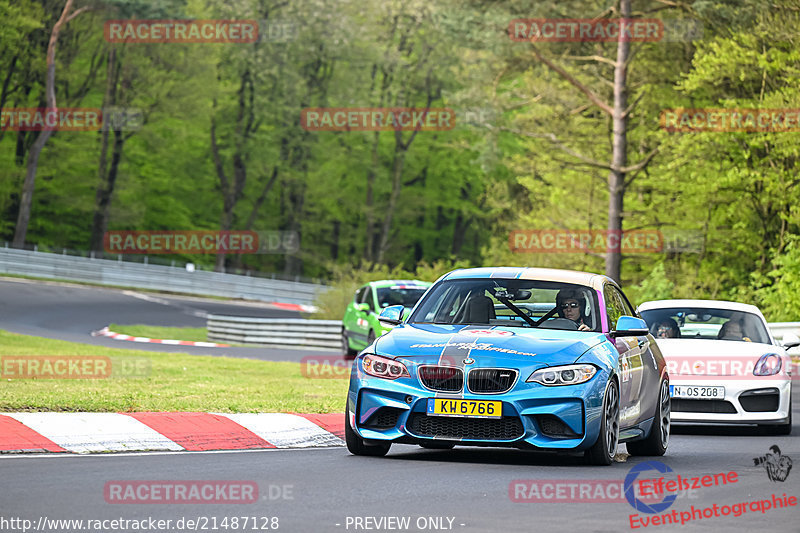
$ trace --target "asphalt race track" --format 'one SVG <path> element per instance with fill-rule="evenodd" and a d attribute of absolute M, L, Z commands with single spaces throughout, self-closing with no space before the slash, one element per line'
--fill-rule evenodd
<path fill-rule="evenodd" d="M 253 347 L 211 348 L 140 343 L 90 336 L 91 332 L 113 323 L 122 324 L 142 324 L 178 327 L 205 327 L 205 314 L 216 314 L 272 318 L 285 317 L 300 317 L 299 313 L 248 302 L 235 302 L 110 289 L 77 285 L 2 278 L 0 282 L 0 328 L 11 332 L 115 348 L 239 357 L 278 361 L 300 361 L 302 357 L 316 353 L 330 355 L 331 351 L 318 351 Z"/>
<path fill-rule="evenodd" d="M 220 532 L 223 518 L 244 517 L 258 518 L 258 531 L 264 523 L 262 517 L 278 517 L 279 531 L 294 532 L 381 531 L 427 531 L 500 532 L 557 531 L 618 532 L 631 530 L 630 515 L 657 516 L 637 511 L 625 500 L 608 503 L 563 501 L 514 503 L 509 496 L 509 483 L 527 479 L 573 482 L 584 480 L 624 480 L 630 469 L 646 459 L 632 457 L 608 467 L 587 467 L 577 458 L 502 449 L 458 448 L 451 451 L 431 451 L 412 446 L 395 446 L 386 458 L 354 457 L 343 448 L 241 452 L 63 456 L 0 456 L 3 489 L 0 493 L 0 516 L 25 518 L 37 523 L 41 516 L 50 519 L 172 519 L 172 532 L 190 530 L 175 527 L 177 520 L 207 520 L 206 529 L 211 531 L 214 517 Z M 736 483 L 687 491 L 659 515 L 690 510 L 725 506 L 779 497 L 800 495 L 800 474 L 796 467 L 783 482 L 770 481 L 763 466 L 754 466 L 753 460 L 777 444 L 785 457 L 800 461 L 800 444 L 796 437 L 763 436 L 750 429 L 723 429 L 687 428 L 672 437 L 667 455 L 659 459 L 683 478 L 737 472 Z M 255 481 L 260 489 L 257 503 L 239 504 L 129 504 L 107 503 L 104 494 L 105 483 L 130 480 L 222 480 Z M 704 518 L 683 524 L 634 528 L 640 531 L 747 531 L 798 532 L 797 507 L 748 511 L 738 516 Z M 394 522 L 373 522 L 384 517 L 410 517 L 409 525 L 405 528 Z M 800 397 L 795 390 L 795 411 Z"/>
<path fill-rule="evenodd" d="M 674 427 L 667 455 L 657 460 L 671 468 L 665 479 L 688 478 L 736 472 L 735 482 L 685 491 L 669 506 L 653 514 L 638 510 L 615 491 L 616 501 L 600 502 L 594 497 L 570 496 L 570 486 L 595 487 L 599 480 L 614 481 L 618 491 L 632 468 L 646 462 L 647 458 L 618 456 L 620 461 L 609 467 L 586 466 L 579 457 L 490 448 L 457 448 L 451 451 L 425 450 L 415 446 L 396 445 L 386 458 L 354 457 L 343 448 L 214 452 L 186 452 L 78 455 L 0 455 L 0 531 L 91 532 L 160 531 L 277 531 L 292 532 L 397 531 L 529 532 L 544 531 L 607 532 L 634 531 L 745 531 L 800 532 L 798 506 L 765 509 L 783 496 L 800 498 L 800 472 L 796 465 L 782 481 L 771 481 L 764 466 L 753 463 L 776 445 L 788 460 L 800 461 L 800 429 L 796 416 L 793 436 L 771 436 L 752 428 Z M 202 312 L 284 317 L 292 313 L 260 306 L 168 296 L 157 302 L 117 290 L 5 280 L 0 280 L 0 328 L 15 332 L 107 346 L 297 361 L 308 351 L 253 348 L 214 349 L 140 344 L 89 336 L 89 332 L 112 322 L 183 326 L 203 326 Z M 224 481 L 256 483 L 259 495 L 254 503 L 207 502 L 197 503 L 117 503 L 108 501 L 107 486 L 137 480 L 163 485 L 179 480 L 209 483 Z M 517 490 L 520 479 L 552 483 L 537 494 Z M 643 520 L 674 513 L 678 524 L 642 526 Z M 108 520 L 100 527 L 50 522 L 58 520 Z M 112 520 L 150 520 L 155 521 L 136 528 Z M 661 477 L 651 469 L 640 473 L 640 480 Z M 718 513 L 738 510 L 740 516 L 713 516 L 715 504 Z M 800 392 L 795 389 L 793 409 L 797 413 Z M 530 501 L 514 502 L 513 495 Z M 699 518 L 707 507 L 710 517 Z"/>

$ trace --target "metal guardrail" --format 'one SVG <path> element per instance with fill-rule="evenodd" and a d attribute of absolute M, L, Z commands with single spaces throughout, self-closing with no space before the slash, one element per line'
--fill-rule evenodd
<path fill-rule="evenodd" d="M 210 315 L 207 318 L 208 339 L 213 342 L 226 342 L 267 346 L 293 347 L 304 348 L 324 348 L 336 350 L 342 350 L 342 322 L 334 320 L 276 319 Z"/>
<path fill-rule="evenodd" d="M 768 324 L 770 331 L 775 339 L 780 341 L 786 333 L 793 333 L 796 335 L 800 336 L 800 322 L 777 322 Z"/>
<path fill-rule="evenodd" d="M 119 286 L 199 295 L 311 305 L 319 292 L 326 290 L 327 286 L 308 283 L 277 280 L 247 276 L 197 270 L 189 272 L 185 268 L 83 257 L 0 247 L 0 274 L 13 274 Z"/>
<path fill-rule="evenodd" d="M 242 344 L 254 344 L 266 346 L 342 349 L 342 322 L 335 320 L 273 319 L 209 315 L 207 320 L 208 336 L 209 340 L 215 342 L 230 342 Z M 791 332 L 800 335 L 800 321 L 790 323 L 773 323 L 767 324 L 777 341 L 782 339 L 784 334 Z M 800 348 L 793 348 L 789 353 L 800 354 Z"/>
<path fill-rule="evenodd" d="M 780 342 L 786 333 L 793 333 L 799 337 L 800 337 L 800 322 L 778 322 L 774 323 L 767 323 L 771 333 L 776 340 Z M 786 352 L 793 356 L 800 356 L 800 347 L 796 347 L 788 350 Z"/>

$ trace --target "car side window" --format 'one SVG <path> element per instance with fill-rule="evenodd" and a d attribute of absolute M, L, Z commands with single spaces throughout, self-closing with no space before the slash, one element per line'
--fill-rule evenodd
<path fill-rule="evenodd" d="M 623 314 L 627 316 L 637 317 L 638 316 L 630 303 L 624 293 L 618 289 L 614 288 L 614 291 L 617 295 L 622 305 L 623 310 Z"/>
<path fill-rule="evenodd" d="M 616 289 L 610 284 L 606 284 L 604 287 L 603 292 L 610 330 L 614 330 L 619 317 L 625 314 L 625 312 L 621 297 L 617 293 Z"/>
<path fill-rule="evenodd" d="M 366 291 L 364 295 L 363 303 L 367 303 L 369 306 L 371 311 L 377 312 L 375 303 L 375 299 L 373 295 L 373 290 L 371 286 L 367 286 Z"/>
<path fill-rule="evenodd" d="M 369 288 L 370 287 L 366 286 L 359 289 L 356 293 L 355 299 L 355 303 L 364 303 L 366 300 L 366 295 L 368 292 Z"/>

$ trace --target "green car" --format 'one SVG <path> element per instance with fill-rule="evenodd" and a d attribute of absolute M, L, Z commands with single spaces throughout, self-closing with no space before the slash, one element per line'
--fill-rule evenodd
<path fill-rule="evenodd" d="M 343 319 L 342 342 L 345 355 L 352 357 L 371 344 L 375 339 L 391 329 L 379 323 L 378 316 L 383 308 L 394 305 L 403 305 L 408 311 L 414 306 L 432 283 L 413 280 L 382 280 L 368 283 L 357 290 L 352 301 L 348 305 Z"/>

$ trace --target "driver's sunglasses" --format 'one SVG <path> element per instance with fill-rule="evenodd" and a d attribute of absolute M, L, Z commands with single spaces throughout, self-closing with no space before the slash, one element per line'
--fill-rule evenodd
<path fill-rule="evenodd" d="M 561 306 L 562 309 L 573 308 L 577 308 L 579 307 L 579 303 L 575 302 L 570 302 L 572 303 L 563 303 Z"/>

